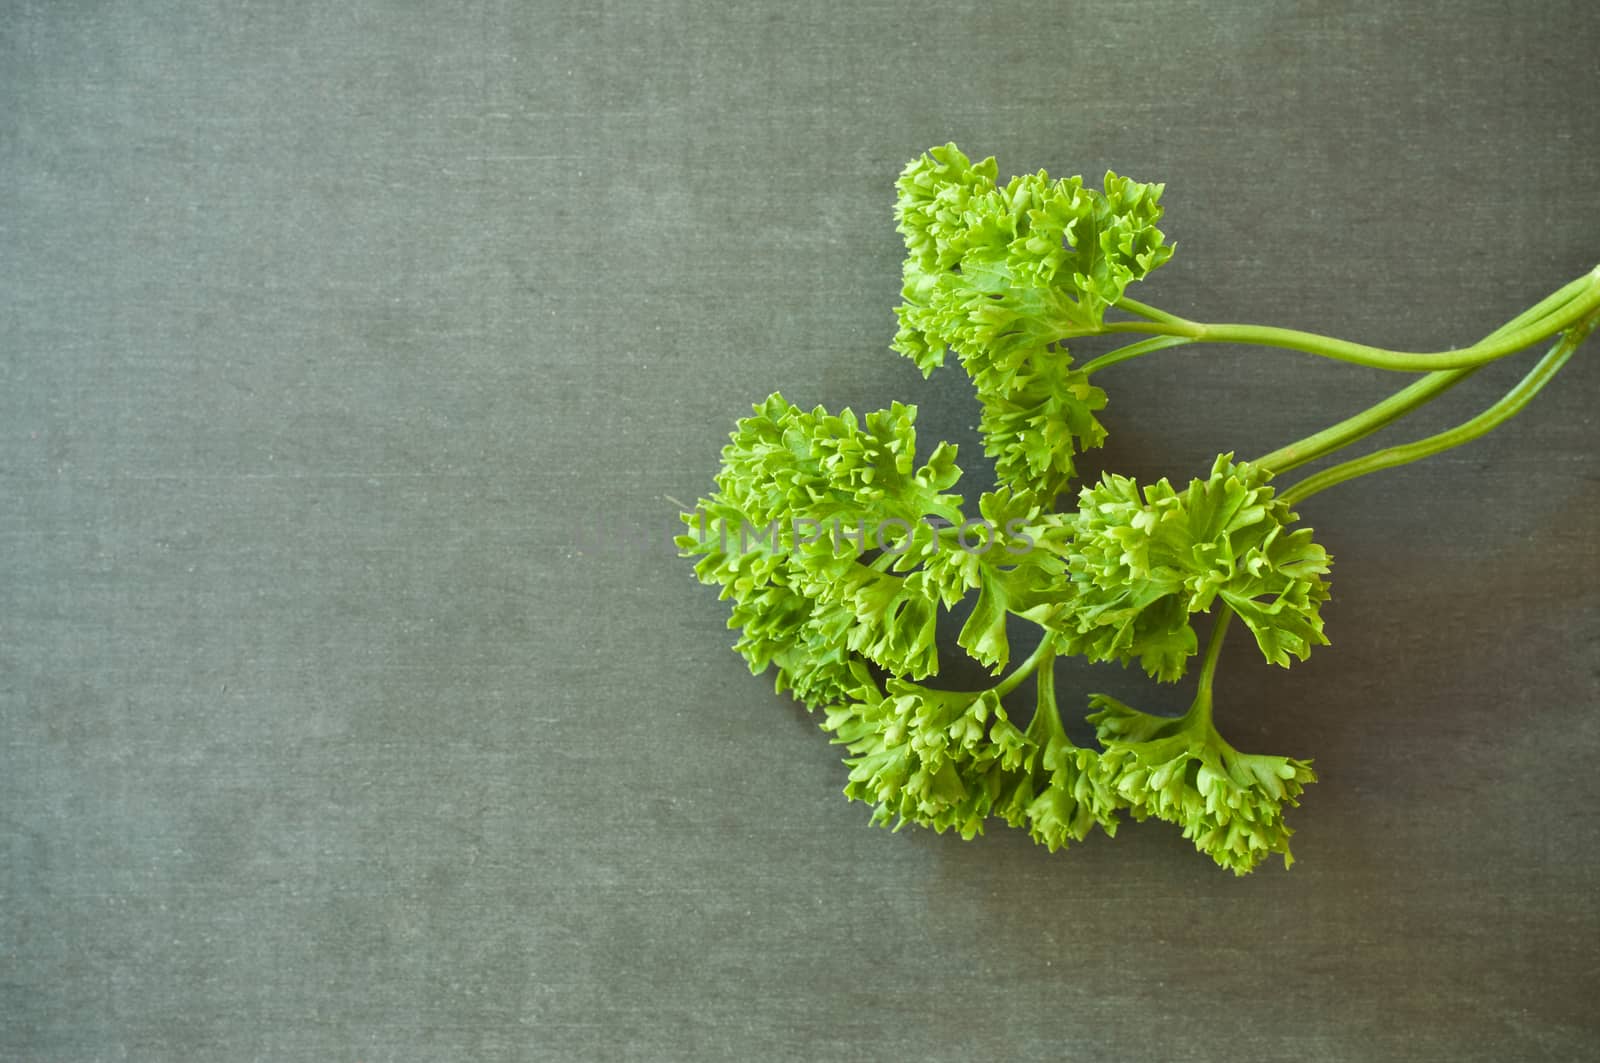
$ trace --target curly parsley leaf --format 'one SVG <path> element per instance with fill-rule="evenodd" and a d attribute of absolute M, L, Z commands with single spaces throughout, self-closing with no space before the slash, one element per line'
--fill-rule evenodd
<path fill-rule="evenodd" d="M 1138 821 L 1152 817 L 1178 825 L 1197 849 L 1237 875 L 1247 874 L 1273 853 L 1281 855 L 1286 867 L 1293 863 L 1288 840 L 1293 832 L 1282 819 L 1285 806 L 1294 807 L 1305 786 L 1316 780 L 1308 760 L 1240 753 L 1219 736 L 1207 715 L 1192 713 L 1176 719 L 1145 714 L 1105 695 L 1094 695 L 1090 718 L 1105 749 L 1102 759 L 1109 783 Z"/>
<path fill-rule="evenodd" d="M 944 362 L 946 349 L 955 351 L 975 385 L 984 412 L 980 426 L 1002 482 L 1049 497 L 1066 489 L 1074 475 L 1073 455 L 1102 443 L 1106 433 L 1094 414 L 1105 406 L 1105 397 L 1072 362 L 1063 340 L 1099 330 L 1106 312 L 1131 284 L 1168 260 L 1172 252 L 1159 229 L 1161 185 L 1142 184 L 1108 172 L 1101 191 L 1085 187 L 1080 177 L 1052 181 L 1045 172 L 1020 175 L 999 186 L 993 157 L 975 164 L 951 144 L 928 152 L 908 166 L 897 183 L 896 217 L 907 247 L 895 348 L 913 359 L 926 375 Z"/>
<path fill-rule="evenodd" d="M 954 446 L 940 445 L 923 465 L 916 465 L 915 408 L 899 404 L 859 419 L 849 410 L 833 416 L 821 408 L 805 411 L 774 394 L 755 408 L 755 415 L 739 422 L 725 450 L 715 492 L 682 518 L 689 529 L 676 540 L 685 555 L 697 557 L 696 574 L 703 582 L 716 584 L 745 608 L 735 615 L 743 622 L 763 594 L 781 606 L 782 635 L 741 641 L 740 649 L 756 670 L 775 660 L 783 671 L 778 682 L 794 684 L 804 647 L 829 661 L 825 677 L 831 683 L 855 653 L 891 671 L 921 677 L 937 671 L 936 621 L 939 602 L 956 600 L 966 588 L 938 584 L 930 573 L 898 574 L 860 559 L 892 525 L 900 536 L 884 546 L 883 561 L 922 556 L 935 548 L 936 531 L 926 519 L 960 520 L 957 498 L 944 492 L 959 477 Z M 793 687 L 806 700 L 811 683 Z"/>
<path fill-rule="evenodd" d="M 1319 608 L 1329 595 L 1324 579 L 1331 560 L 1306 529 L 1289 530 L 1297 516 L 1273 493 L 1264 471 L 1220 454 L 1207 478 L 1194 480 L 1180 493 L 1165 478 L 1144 488 L 1130 478 L 1109 474 L 1081 493 L 1070 566 L 1078 606 L 1061 620 L 1073 648 L 1093 660 L 1139 661 L 1149 674 L 1165 682 L 1178 679 L 1199 645 L 1188 617 L 1211 609 L 1218 597 L 1236 611 L 1250 628 L 1266 660 L 1287 667 L 1291 657 L 1305 659 L 1312 645 L 1326 644 Z"/>
<path fill-rule="evenodd" d="M 1106 406 L 1105 392 L 1091 384 L 1087 376 L 1064 355 L 1028 358 L 1008 389 L 979 393 L 982 409 L 980 424 L 986 455 L 994 458 L 998 480 L 1020 490 L 1033 489 L 1041 498 L 1052 499 L 1068 490 L 1076 475 L 1075 454 L 1103 445 L 1107 432 L 1094 415 Z"/>
<path fill-rule="evenodd" d="M 1019 765 L 1022 775 L 1013 791 L 1012 801 L 999 811 L 1013 826 L 1025 826 L 1034 840 L 1054 852 L 1072 841 L 1082 841 L 1093 827 L 1099 825 L 1108 836 L 1116 835 L 1118 809 L 1123 807 L 1100 752 L 1073 744 L 1065 733 L 1057 704 L 1052 656 L 1044 657 L 1037 672 L 1037 705 L 1024 737 L 1027 743 Z"/>
<path fill-rule="evenodd" d="M 852 754 L 845 761 L 850 773 L 845 795 L 874 806 L 873 823 L 898 828 L 909 822 L 941 831 L 954 830 L 968 838 L 980 833 L 993 810 L 1008 799 L 1018 782 L 1012 766 L 1027 741 L 1009 719 L 995 691 L 955 692 L 934 690 L 892 677 L 884 689 L 865 684 L 852 699 L 829 709 L 824 727 Z"/>

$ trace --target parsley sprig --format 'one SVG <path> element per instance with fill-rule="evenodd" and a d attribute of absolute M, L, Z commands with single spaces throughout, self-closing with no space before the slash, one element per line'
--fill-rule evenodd
<path fill-rule="evenodd" d="M 1274 853 L 1291 863 L 1285 814 L 1315 777 L 1308 760 L 1237 751 L 1213 723 L 1213 687 L 1221 646 L 1237 619 L 1267 662 L 1287 668 L 1327 642 L 1321 617 L 1331 559 L 1292 508 L 1327 487 L 1468 443 L 1520 412 L 1600 322 L 1600 268 L 1567 284 L 1470 347 L 1434 353 L 1398 352 L 1280 327 L 1193 321 L 1135 300 L 1126 291 L 1173 255 L 1160 228 L 1162 187 L 1107 173 L 1099 188 L 1037 172 L 999 183 L 994 158 L 974 162 L 950 144 L 916 158 L 897 180 L 896 220 L 907 250 L 894 347 L 929 375 L 955 354 L 981 405 L 980 431 L 1000 485 L 971 504 L 950 490 L 960 477 L 955 447 L 941 442 L 919 462 L 914 407 L 897 403 L 867 416 L 798 407 L 774 393 L 735 426 L 714 491 L 684 516 L 678 544 L 700 578 L 731 600 L 737 652 L 813 711 L 846 755 L 847 796 L 873 806 L 873 822 L 978 835 L 997 817 L 1054 851 L 1099 829 L 1114 835 L 1120 815 L 1168 821 L 1221 866 L 1244 875 Z M 1077 455 L 1104 442 L 1102 372 L 1127 360 L 1206 341 L 1282 348 L 1421 377 L 1370 408 L 1252 461 L 1219 454 L 1208 474 L 1179 487 L 1109 474 L 1076 490 L 1076 507 L 1057 504 L 1074 486 Z M 1157 682 L 1179 682 L 1199 653 L 1198 617 L 1212 617 L 1192 707 L 1180 718 L 1149 715 L 1100 693 L 1087 698 L 1097 746 L 1075 745 L 1062 720 L 1053 664 L 1060 655 L 1138 665 Z M 1547 341 L 1553 346 L 1503 399 L 1449 431 L 1325 467 L 1280 492 L 1273 480 L 1390 426 L 1489 363 Z M 966 599 L 973 605 L 955 644 L 999 678 L 981 691 L 947 690 L 928 684 L 941 671 L 937 621 Z M 1040 627 L 1038 647 L 1011 671 L 1007 621 L 1015 615 Z M 1143 337 L 1077 366 L 1067 341 L 1123 333 Z M 1006 699 L 1031 676 L 1038 694 L 1025 725 L 1012 720 Z"/>

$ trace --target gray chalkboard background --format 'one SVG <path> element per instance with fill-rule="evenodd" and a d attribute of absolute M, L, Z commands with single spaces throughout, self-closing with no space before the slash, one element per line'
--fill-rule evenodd
<path fill-rule="evenodd" d="M 0 4 L 0 1052 L 4 1060 L 1575 1060 L 1600 1058 L 1600 473 L 1595 349 L 1501 434 L 1439 460 L 1341 487 L 1302 507 L 1336 558 L 1327 649 L 1291 672 L 1267 668 L 1238 642 L 1226 656 L 1219 720 L 1241 747 L 1314 757 L 1322 777 L 1295 815 L 1297 865 L 1235 881 L 1158 823 L 1053 856 L 1003 826 L 979 842 L 870 828 L 824 735 L 728 651 L 724 608 L 671 554 L 675 504 L 706 491 L 730 423 L 773 388 L 806 405 L 920 404 L 925 438 L 962 441 L 977 484 L 973 404 L 959 375 L 924 379 L 887 349 L 899 280 L 890 183 L 909 157 L 951 138 L 1016 170 L 1163 179 L 1176 259 L 1139 294 L 1181 313 L 1299 326 L 1409 350 L 1464 345 L 1600 259 L 1600 20 L 1589 3 L 910 3 L 112 2 L 15 0 Z M 1212 347 L 1108 370 L 1108 467 L 1143 476 L 1193 476 L 1222 448 L 1255 455 L 1363 406 L 1396 385 L 1385 375 L 1281 352 Z M 1492 402 L 1521 369 L 1486 370 L 1403 429 L 1415 437 Z M 1165 711 L 1187 697 L 1116 668 L 1078 669 L 1062 680 Z"/>

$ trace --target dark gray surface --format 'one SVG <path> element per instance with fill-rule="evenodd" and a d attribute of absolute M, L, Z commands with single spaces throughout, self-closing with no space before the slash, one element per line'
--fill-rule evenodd
<path fill-rule="evenodd" d="M 1600 37 L 1591 5 L 1231 3 L 1000 5 L 848 3 L 380 4 L 0 3 L 0 1057 L 9 1060 L 1574 1060 L 1599 1058 L 1600 570 L 1595 350 L 1506 432 L 1430 464 L 1345 486 L 1302 507 L 1336 557 L 1329 649 L 1289 673 L 1230 652 L 1221 683 L 1221 723 L 1245 747 L 1315 757 L 1322 779 L 1295 815 L 1297 866 L 1234 881 L 1157 823 L 1053 857 L 1004 827 L 980 842 L 870 830 L 823 735 L 726 650 L 725 611 L 666 548 L 675 505 L 705 491 L 730 422 L 774 387 L 807 404 L 921 402 L 925 437 L 971 440 L 975 411 L 958 376 L 925 381 L 887 350 L 899 257 L 889 182 L 915 152 L 952 137 L 1003 167 L 1164 179 L 1177 259 L 1140 296 L 1214 319 L 1249 318 L 1421 350 L 1467 342 L 1600 258 Z M 1378 374 L 1285 354 L 1216 349 L 1116 369 L 1106 464 L 1141 475 L 1190 476 L 1221 446 L 1256 454 L 1362 405 L 1393 385 Z M 1412 435 L 1490 401 L 1517 371 L 1497 366 L 1418 419 Z M 1111 668 L 1071 678 L 1153 707 L 1178 709 L 1184 695 Z"/>

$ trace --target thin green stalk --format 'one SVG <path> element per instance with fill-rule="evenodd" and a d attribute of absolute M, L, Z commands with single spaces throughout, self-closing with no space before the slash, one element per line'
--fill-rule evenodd
<path fill-rule="evenodd" d="M 1500 400 L 1482 413 L 1457 427 L 1415 442 L 1389 448 L 1331 467 L 1306 478 L 1282 493 L 1281 500 L 1292 505 L 1335 485 L 1360 476 L 1413 462 L 1470 442 L 1491 431 L 1520 412 L 1568 360 L 1596 322 L 1592 320 L 1570 331 L 1546 353 L 1528 374 Z"/>
<path fill-rule="evenodd" d="M 1257 459 L 1254 463 L 1275 473 L 1282 473 L 1318 459 L 1361 439 L 1409 414 L 1476 372 L 1476 368 L 1434 371 L 1381 402 L 1347 419 Z M 1546 317 L 1575 298 L 1588 278 L 1579 278 L 1518 315 L 1484 338 L 1490 340 L 1503 336 Z"/>
<path fill-rule="evenodd" d="M 1177 336 L 1160 336 L 1126 345 L 1098 357 L 1084 364 L 1081 368 L 1086 375 L 1107 367 L 1151 352 L 1188 344 L 1191 340 Z"/>
<path fill-rule="evenodd" d="M 1377 431 L 1414 411 L 1478 371 L 1478 367 L 1430 373 L 1368 409 L 1337 424 L 1264 456 L 1255 463 L 1274 473 L 1285 472 L 1320 458 Z"/>
<path fill-rule="evenodd" d="M 1054 635 L 1046 632 L 1034 652 L 1014 670 L 993 687 L 995 693 L 1002 697 L 1011 692 L 1039 667 L 1043 661 L 1055 658 Z"/>
<path fill-rule="evenodd" d="M 1170 324 L 1193 324 L 1186 319 L 1141 302 L 1125 295 L 1114 304 L 1115 307 L 1148 320 Z"/>
<path fill-rule="evenodd" d="M 1581 293 L 1558 311 L 1537 322 L 1464 349 L 1430 353 L 1392 351 L 1296 330 L 1256 325 L 1150 321 L 1105 323 L 1101 330 L 1108 333 L 1138 333 L 1183 337 L 1196 342 L 1229 342 L 1291 349 L 1355 364 L 1394 371 L 1417 372 L 1470 368 L 1487 364 L 1578 323 L 1600 307 L 1600 266 L 1580 279 Z"/>
<path fill-rule="evenodd" d="M 1036 671 L 1036 682 L 1037 692 L 1035 713 L 1027 728 L 1029 736 L 1038 739 L 1042 745 L 1050 739 L 1065 739 L 1066 735 L 1055 697 L 1054 668 L 1055 654 L 1053 653 L 1040 661 Z"/>
<path fill-rule="evenodd" d="M 1200 673 L 1196 696 L 1186 716 L 1196 718 L 1207 725 L 1211 724 L 1213 709 L 1213 686 L 1216 669 L 1225 637 L 1234 615 L 1232 608 L 1223 604 L 1211 633 Z"/>

